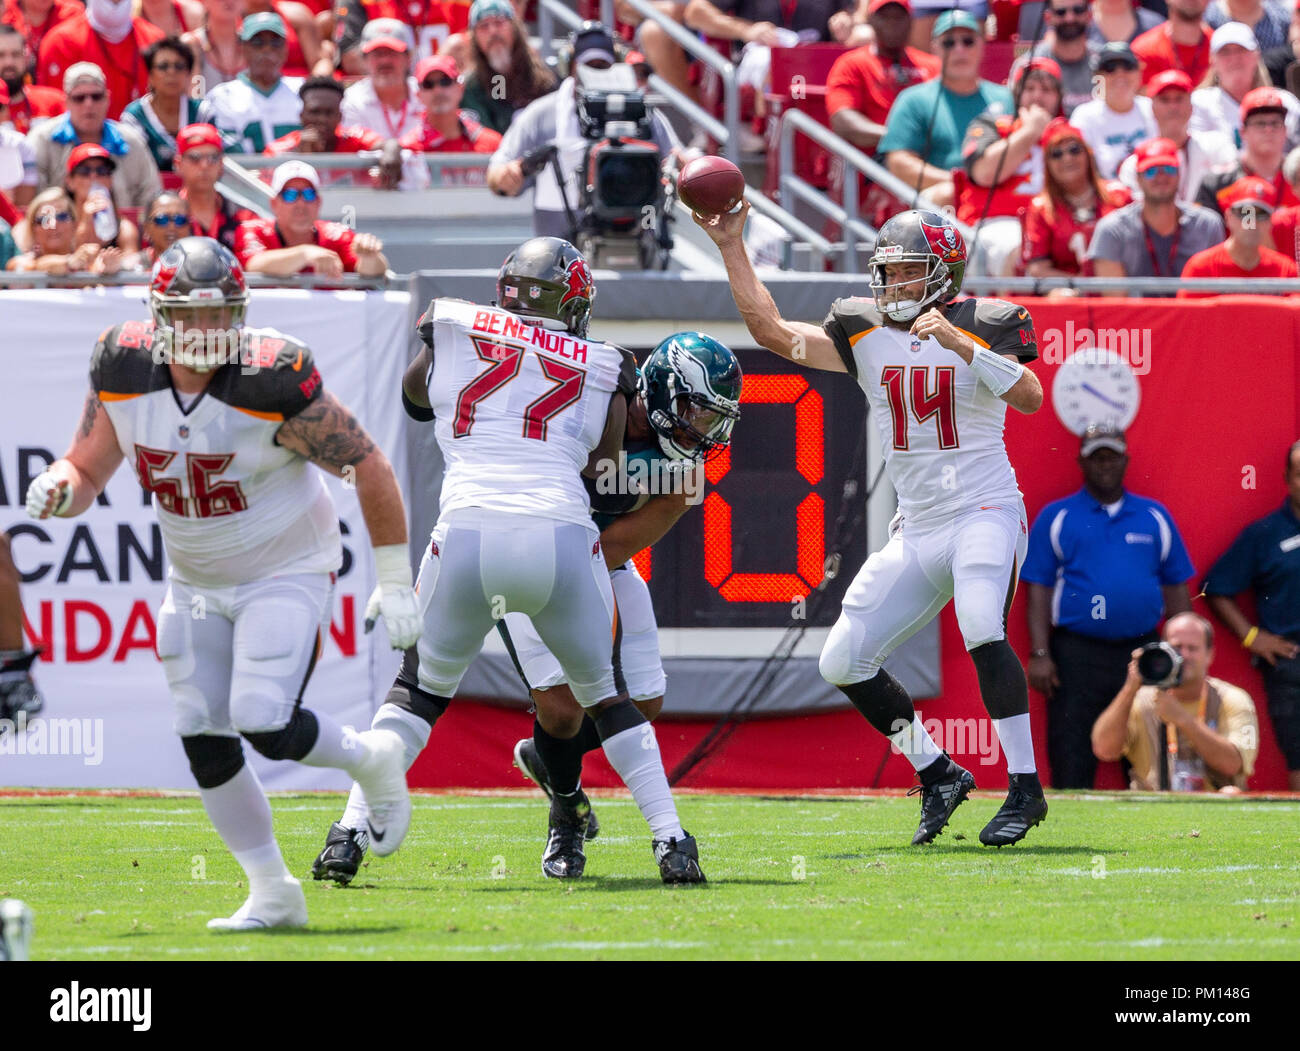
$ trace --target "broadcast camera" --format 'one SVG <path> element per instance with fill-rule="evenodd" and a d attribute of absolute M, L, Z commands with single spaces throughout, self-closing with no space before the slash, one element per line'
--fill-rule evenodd
<path fill-rule="evenodd" d="M 664 171 L 664 155 L 652 139 L 652 110 L 637 85 L 634 70 L 623 63 L 604 69 L 579 65 L 574 71 L 577 117 L 587 144 L 578 173 L 578 200 L 575 208 L 566 197 L 564 202 L 571 240 L 595 268 L 622 269 L 665 269 L 673 242 L 669 228 L 676 179 Z M 553 144 L 522 157 L 522 172 L 528 178 L 548 163 L 554 164 L 563 195 L 565 182 L 559 169 L 558 152 Z"/>

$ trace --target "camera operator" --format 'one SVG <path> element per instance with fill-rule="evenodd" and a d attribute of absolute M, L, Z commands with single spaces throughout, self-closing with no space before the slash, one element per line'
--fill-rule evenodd
<path fill-rule="evenodd" d="M 577 75 L 579 68 L 608 69 L 616 63 L 614 42 L 609 32 L 597 22 L 586 22 L 571 36 L 570 74 L 554 92 L 533 101 L 516 116 L 487 168 L 487 185 L 497 194 L 514 197 L 533 185 L 534 234 L 574 240 L 575 235 L 565 207 L 577 214 L 579 206 L 579 176 L 592 140 L 584 135 L 578 112 Z M 665 162 L 678 146 L 673 131 L 660 113 L 649 112 L 650 137 Z M 537 163 L 538 151 L 552 144 L 557 150 L 555 157 L 563 177 L 563 186 L 555 175 L 556 164 L 543 161 L 533 175 L 526 160 Z"/>
<path fill-rule="evenodd" d="M 1133 790 L 1230 791 L 1244 789 L 1255 764 L 1259 734 L 1254 702 L 1244 690 L 1207 675 L 1214 657 L 1212 625 L 1204 618 L 1189 611 L 1169 618 L 1164 629 L 1165 648 L 1159 643 L 1133 650 L 1125 684 L 1092 727 L 1092 748 L 1099 761 L 1112 761 L 1123 757 L 1131 764 L 1130 783 Z"/>

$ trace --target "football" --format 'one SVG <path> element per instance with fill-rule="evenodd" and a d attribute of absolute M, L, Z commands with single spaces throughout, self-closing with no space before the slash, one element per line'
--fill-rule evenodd
<path fill-rule="evenodd" d="M 708 156 L 690 161 L 679 174 L 678 189 L 681 200 L 695 212 L 705 215 L 714 215 L 734 211 L 744 197 L 745 182 L 741 171 L 731 162 L 722 157 Z"/>

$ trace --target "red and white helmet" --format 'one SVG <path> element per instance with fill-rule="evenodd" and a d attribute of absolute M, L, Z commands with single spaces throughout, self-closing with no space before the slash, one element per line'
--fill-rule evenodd
<path fill-rule="evenodd" d="M 871 286 L 877 306 L 886 317 L 899 322 L 911 321 L 932 303 L 944 303 L 955 297 L 960 291 L 967 261 L 967 250 L 961 234 L 949 218 L 939 212 L 910 210 L 890 218 L 879 230 L 875 249 L 869 263 Z M 885 264 L 913 262 L 926 263 L 924 292 L 919 300 L 896 298 L 900 287 L 914 282 L 887 282 Z"/>

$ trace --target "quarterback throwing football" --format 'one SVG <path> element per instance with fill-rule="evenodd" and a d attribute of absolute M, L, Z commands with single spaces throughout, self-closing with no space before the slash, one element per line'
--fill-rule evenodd
<path fill-rule="evenodd" d="M 1018 842 L 1047 812 L 1033 754 L 1025 671 L 1006 638 L 1006 619 L 1027 545 L 1026 514 L 1002 437 L 1006 407 L 1033 414 L 1044 400 L 1040 381 L 1023 365 L 1038 355 L 1029 311 L 997 299 L 967 299 L 951 305 L 963 282 L 967 254 L 961 235 L 947 217 L 930 211 L 907 211 L 883 224 L 870 265 L 871 286 L 882 324 L 868 316 L 869 300 L 837 299 L 822 327 L 784 320 L 751 266 L 742 238 L 748 205 L 735 214 L 695 218 L 719 247 L 738 309 L 757 343 L 799 365 L 852 375 L 862 387 L 881 435 L 887 472 L 898 494 L 900 514 L 887 545 L 867 560 L 845 594 L 841 616 L 831 630 L 820 658 L 820 673 L 907 756 L 921 780 L 922 817 L 912 843 L 932 842 L 975 784 L 972 775 L 949 758 L 926 732 L 904 687 L 880 666 L 890 653 L 953 601 L 963 639 L 976 667 L 982 698 L 1007 756 L 1010 790 L 1005 803 L 979 835 L 982 843 L 999 846 Z"/>
<path fill-rule="evenodd" d="M 158 621 L 157 648 L 174 701 L 174 722 L 210 820 L 249 878 L 249 898 L 231 917 L 211 920 L 208 928 L 226 930 L 303 926 L 308 918 L 303 890 L 285 866 L 273 832 L 270 807 L 257 776 L 245 763 L 240 736 L 264 756 L 345 770 L 365 789 L 375 853 L 389 855 L 399 847 L 411 819 L 401 739 L 386 729 L 358 734 L 300 705 L 316 657 L 342 550 L 336 510 L 315 465 L 336 475 L 352 470 L 381 581 L 370 607 L 383 616 L 393 646 L 404 649 L 418 637 L 420 621 L 410 576 L 403 500 L 390 464 L 349 411 L 325 389 L 308 347 L 281 332 L 243 327 L 247 299 L 242 269 L 229 250 L 211 238 L 189 237 L 177 241 L 157 260 L 151 282 L 152 321 L 129 321 L 105 331 L 95 348 L 82 420 L 69 452 L 31 483 L 26 509 L 35 518 L 78 515 L 89 507 L 123 461 L 128 459 L 156 508 L 171 569 Z"/>

